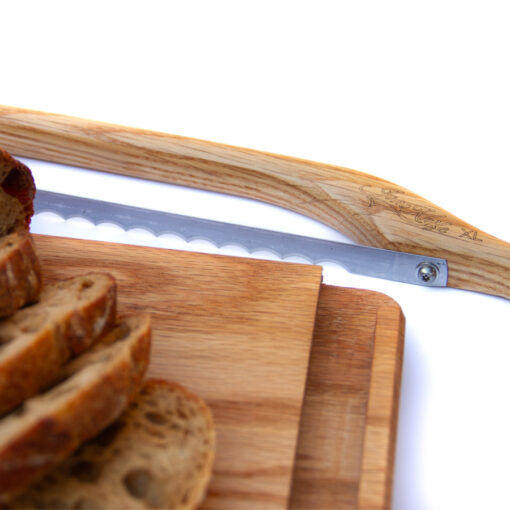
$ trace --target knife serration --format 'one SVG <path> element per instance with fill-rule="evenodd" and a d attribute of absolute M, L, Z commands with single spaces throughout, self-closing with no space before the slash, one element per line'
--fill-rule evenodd
<path fill-rule="evenodd" d="M 202 239 L 210 241 L 220 248 L 230 244 L 240 245 L 251 253 L 261 250 L 272 251 L 282 258 L 298 255 L 304 257 L 314 264 L 329 262 L 337 263 L 352 273 L 401 282 L 427 286 L 446 287 L 448 275 L 447 261 L 443 259 L 382 249 L 313 238 L 291 234 L 204 219 L 63 194 L 38 189 L 34 203 L 35 213 L 50 212 L 55 213 L 65 219 L 76 217 L 84 218 L 96 225 L 106 222 L 116 224 L 125 230 L 140 228 L 148 230 L 157 236 L 165 234 L 175 234 L 187 241 Z"/>

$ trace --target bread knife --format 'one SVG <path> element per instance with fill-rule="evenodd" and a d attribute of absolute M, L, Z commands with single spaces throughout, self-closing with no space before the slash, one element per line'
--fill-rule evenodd
<path fill-rule="evenodd" d="M 376 248 L 367 247 L 250 227 L 159 211 L 85 198 L 42 190 L 38 190 L 34 202 L 35 213 L 53 212 L 64 219 L 77 217 L 86 219 L 96 225 L 107 222 L 115 224 L 126 230 L 141 228 L 149 231 L 155 235 L 174 234 L 189 242 L 196 239 L 208 240 L 220 248 L 229 244 L 240 245 L 251 253 L 261 250 L 269 250 L 282 258 L 299 255 L 316 264 L 327 262 L 338 263 L 351 273 L 418 285 L 443 287 L 447 285 L 448 273 L 447 262 L 443 259 Z"/>
<path fill-rule="evenodd" d="M 359 245 L 418 256 L 425 266 L 412 262 L 413 276 L 409 279 L 428 278 L 427 285 L 440 285 L 485 293 L 510 299 L 510 244 L 477 229 L 416 194 L 395 184 L 368 174 L 342 167 L 168 134 L 61 115 L 0 105 L 0 145 L 14 155 L 152 180 L 255 199 L 286 208 L 317 220 L 345 234 Z M 392 262 L 380 265 L 384 278 L 390 278 L 401 265 Z M 316 240 L 305 242 L 322 243 Z"/>

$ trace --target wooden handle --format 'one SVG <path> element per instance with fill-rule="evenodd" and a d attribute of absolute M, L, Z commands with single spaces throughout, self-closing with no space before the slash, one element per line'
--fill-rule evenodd
<path fill-rule="evenodd" d="M 360 244 L 445 258 L 449 265 L 449 286 L 501 296 L 510 299 L 510 244 L 480 231 L 417 195 L 390 182 L 346 168 L 151 131 L 125 127 L 66 116 L 4 106 L 0 106 L 0 145 L 13 154 L 142 178 L 256 199 L 284 207 L 318 220 L 344 233 Z"/>

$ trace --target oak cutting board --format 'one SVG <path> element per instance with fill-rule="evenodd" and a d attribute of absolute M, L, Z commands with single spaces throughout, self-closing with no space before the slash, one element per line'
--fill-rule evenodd
<path fill-rule="evenodd" d="M 203 397 L 212 408 L 218 436 L 217 453 L 213 479 L 204 509 L 282 509 L 287 507 L 316 309 L 321 281 L 321 267 L 257 260 L 44 236 L 34 236 L 46 281 L 91 271 L 109 271 L 118 281 L 118 312 L 147 311 L 152 314 L 153 344 L 149 375 L 178 381 Z"/>
<path fill-rule="evenodd" d="M 229 257 L 35 235 L 37 247 L 47 281 L 97 269 L 110 271 L 119 281 L 119 311 L 150 310 L 153 316 L 153 352 L 149 375 L 178 380 L 200 394 L 212 407 L 218 432 L 218 455 L 208 496 L 202 508 L 387 509 L 390 504 L 404 330 L 404 320 L 399 306 L 388 297 L 374 292 L 321 285 L 321 268 L 314 266 Z"/>

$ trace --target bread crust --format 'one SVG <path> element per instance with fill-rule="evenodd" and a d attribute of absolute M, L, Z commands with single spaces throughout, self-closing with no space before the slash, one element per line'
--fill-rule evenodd
<path fill-rule="evenodd" d="M 0 225 L 0 234 L 4 235 L 17 230 L 28 230 L 31 219 L 34 213 L 33 202 L 36 190 L 35 183 L 30 169 L 25 165 L 13 157 L 7 152 L 0 148 L 0 188 L 6 195 L 14 198 L 20 206 L 20 214 L 7 225 Z"/>
<path fill-rule="evenodd" d="M 40 293 L 42 284 L 41 267 L 32 238 L 28 232 L 15 232 L 0 239 L 0 319 L 13 314 L 18 308 L 36 301 Z"/>
<path fill-rule="evenodd" d="M 18 416 L 14 413 L 0 422 L 0 503 L 5 503 L 64 459 L 84 441 L 94 436 L 111 423 L 119 416 L 138 391 L 149 361 L 151 338 L 149 315 L 142 315 L 136 319 L 139 323 L 120 344 L 108 346 L 114 349 L 114 354 L 102 362 L 97 358 L 106 352 L 99 344 L 89 361 L 88 352 L 82 356 L 82 366 L 63 383 L 54 387 L 46 393 L 28 400 L 24 406 L 24 414 Z"/>
<path fill-rule="evenodd" d="M 28 233 L 29 227 L 34 210 L 33 203 L 36 189 L 34 180 L 30 169 L 5 151 L 0 148 L 0 318 L 10 315 L 18 308 L 36 300 L 41 289 L 41 270 L 32 241 Z"/>
<path fill-rule="evenodd" d="M 93 344 L 114 323 L 116 314 L 116 283 L 113 277 L 107 274 L 91 274 L 60 281 L 53 285 L 46 286 L 42 292 L 40 303 L 20 310 L 0 324 L 0 346 L 9 338 L 1 338 L 14 333 L 15 338 L 0 349 L 0 415 L 10 410 L 54 381 L 59 367 L 73 356 L 82 352 Z M 66 288 L 66 284 L 94 281 L 99 281 L 100 288 L 97 293 L 60 313 L 55 313 L 54 318 L 33 331 L 25 334 L 23 330 L 30 326 L 31 321 L 37 322 L 37 310 L 42 308 L 42 313 L 50 314 L 52 310 L 44 311 L 45 297 L 51 294 L 59 286 Z M 65 292 L 62 299 L 66 299 Z"/>

